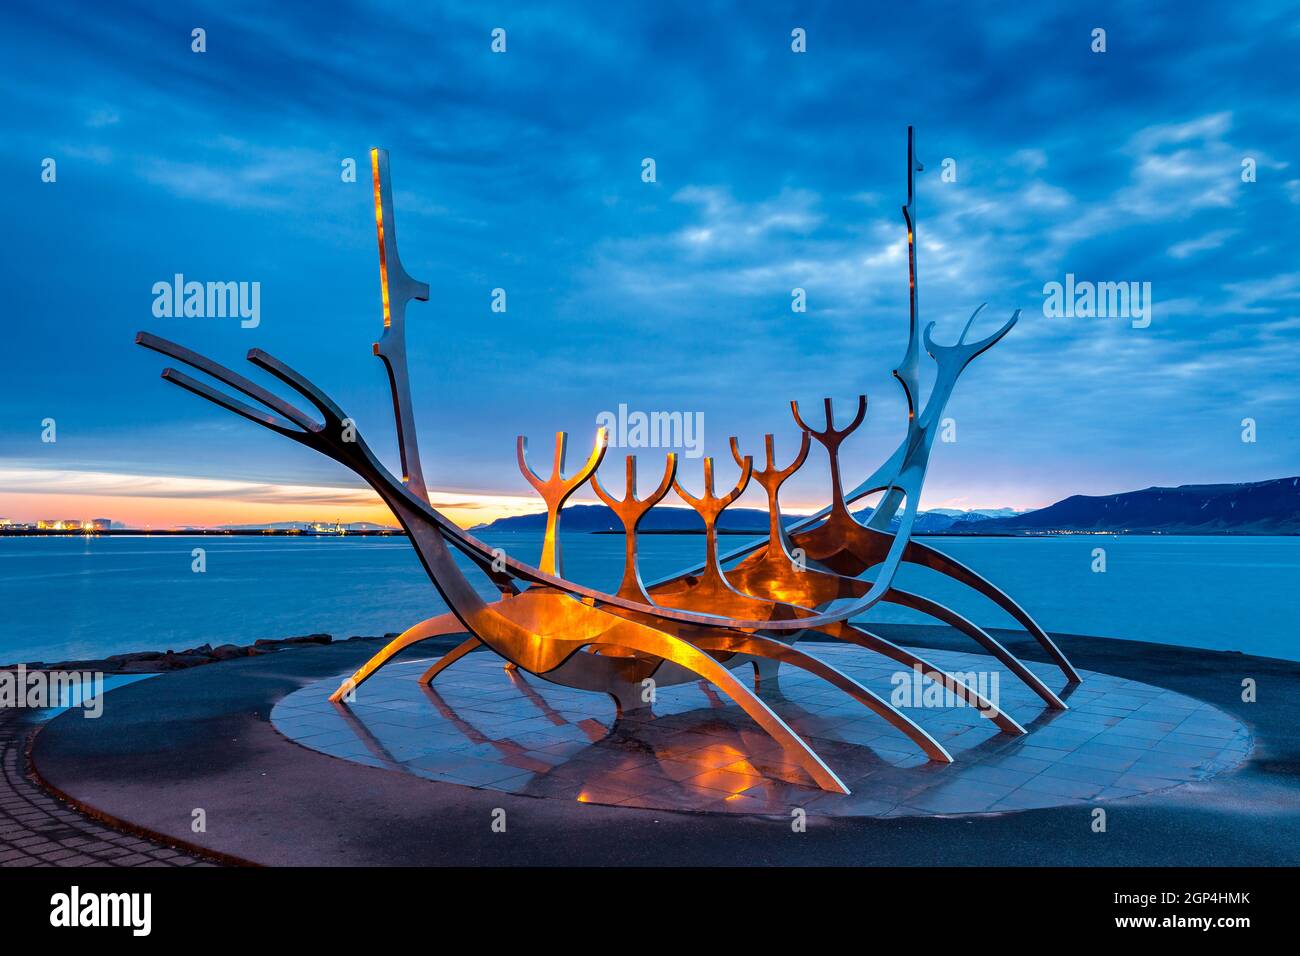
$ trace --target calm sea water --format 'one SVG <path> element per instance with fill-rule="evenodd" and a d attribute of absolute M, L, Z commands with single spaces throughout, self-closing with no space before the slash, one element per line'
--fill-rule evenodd
<path fill-rule="evenodd" d="M 91 658 L 135 650 L 170 649 L 324 632 L 339 638 L 395 632 L 444 609 L 404 539 L 346 538 L 91 538 L 0 538 L 0 662 Z M 1012 595 L 1049 630 L 1300 659 L 1300 538 L 1148 537 L 1072 536 L 1053 538 L 930 538 L 926 541 L 976 569 Z M 609 535 L 575 535 L 564 539 L 565 570 L 572 579 L 608 590 L 618 585 L 624 539 Z M 986 626 L 1014 626 L 1009 618 L 980 598 L 925 569 L 905 568 L 897 583 L 948 604 Z M 702 539 L 694 536 L 643 536 L 641 543 L 645 579 L 680 570 L 702 553 Z M 529 533 L 483 534 L 485 541 L 533 563 L 540 549 L 540 535 Z M 866 620 L 924 624 L 926 618 L 882 604 Z M 191 572 L 191 550 L 206 548 L 206 573 Z M 1106 549 L 1106 572 L 1092 571 L 1094 548 Z M 744 539 L 728 536 L 723 547 Z"/>

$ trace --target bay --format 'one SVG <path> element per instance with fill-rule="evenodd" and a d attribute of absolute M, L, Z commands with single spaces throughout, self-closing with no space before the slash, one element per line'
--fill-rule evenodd
<path fill-rule="evenodd" d="M 94 658 L 137 650 L 167 650 L 323 632 L 339 638 L 399 631 L 445 609 L 404 538 L 334 537 L 97 537 L 0 538 L 0 663 Z M 1071 535 L 1035 538 L 932 537 L 921 539 L 982 573 L 1018 601 L 1049 631 L 1139 640 L 1300 660 L 1299 620 L 1300 538 Z M 565 570 L 573 580 L 610 591 L 618 585 L 623 555 L 622 536 L 574 534 L 563 538 Z M 977 595 L 925 569 L 905 566 L 896 583 L 946 604 L 986 626 L 1014 627 L 1009 617 Z M 646 535 L 641 540 L 643 578 L 647 580 L 685 568 L 702 555 L 703 538 L 691 535 Z M 483 533 L 484 541 L 532 564 L 540 552 L 541 534 L 528 532 Z M 924 616 L 881 604 L 865 616 L 867 622 L 929 623 Z M 206 572 L 192 572 L 194 548 L 204 548 Z M 1105 572 L 1094 571 L 1096 548 L 1104 550 Z M 481 593 L 490 598 L 496 592 L 480 579 Z M 724 549 L 746 540 L 729 535 Z"/>

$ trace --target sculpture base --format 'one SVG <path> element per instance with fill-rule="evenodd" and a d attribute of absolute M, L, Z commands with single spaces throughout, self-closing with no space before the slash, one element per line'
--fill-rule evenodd
<path fill-rule="evenodd" d="M 320 680 L 280 700 L 271 715 L 276 730 L 303 746 L 350 761 L 473 788 L 558 800 L 658 809 L 790 815 L 794 808 L 829 816 L 894 816 L 1001 812 L 1120 799 L 1200 781 L 1242 763 L 1251 745 L 1243 724 L 1213 706 L 1161 688 L 1089 671 L 1082 684 L 1068 689 L 1058 669 L 1035 663 L 1033 670 L 1066 698 L 1070 711 L 1047 711 L 1039 698 L 981 654 L 929 652 L 935 664 L 996 689 L 1001 706 L 1030 731 L 1019 738 L 1003 734 L 971 707 L 955 705 L 918 676 L 854 647 L 817 642 L 800 646 L 899 704 L 953 753 L 953 765 L 933 764 L 904 736 L 850 698 L 797 670 L 783 667 L 779 684 L 770 673 L 758 680 L 758 693 L 833 766 L 853 792 L 845 796 L 823 792 L 739 709 L 702 682 L 658 689 L 654 706 L 618 712 L 611 697 L 564 688 L 504 666 L 500 658 L 486 650 L 471 653 L 424 688 L 417 680 L 429 661 L 396 662 L 370 679 L 349 708 L 326 701 L 338 679 Z"/>

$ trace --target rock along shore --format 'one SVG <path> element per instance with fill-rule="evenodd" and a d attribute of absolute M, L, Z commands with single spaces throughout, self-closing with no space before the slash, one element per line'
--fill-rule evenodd
<path fill-rule="evenodd" d="M 0 666 L 0 670 L 11 670 L 23 665 L 28 671 L 39 670 L 95 671 L 110 674 L 133 674 L 166 672 L 186 669 L 238 658 L 262 656 L 296 648 L 336 643 L 330 634 L 317 633 L 280 639 L 259 639 L 250 645 L 221 644 L 215 647 L 208 643 L 180 651 L 143 651 L 112 655 L 102 659 L 72 660 L 53 663 L 38 661 Z M 340 643 L 373 639 L 372 637 L 353 636 Z M 389 641 L 397 636 L 396 632 L 383 635 Z"/>

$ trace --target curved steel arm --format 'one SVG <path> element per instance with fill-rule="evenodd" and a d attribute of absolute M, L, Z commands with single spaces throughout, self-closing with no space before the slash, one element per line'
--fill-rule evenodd
<path fill-rule="evenodd" d="M 600 426 L 597 430 L 592 451 L 584 465 L 572 476 L 565 478 L 562 473 L 565 466 L 568 436 L 566 432 L 557 432 L 552 472 L 549 478 L 542 480 L 527 462 L 527 436 L 517 436 L 517 460 L 521 473 L 547 502 L 556 501 L 561 503 L 565 500 L 594 474 L 603 459 L 608 443 L 608 433 L 606 428 Z"/>
<path fill-rule="evenodd" d="M 933 322 L 926 326 L 923 336 L 927 353 L 942 365 L 947 355 L 952 355 L 951 361 L 957 363 L 963 368 L 979 355 L 986 351 L 1007 335 L 1016 324 L 1021 314 L 1021 310 L 1017 309 L 1010 318 L 1000 329 L 978 342 L 966 343 L 965 338 L 978 313 L 986 307 L 987 303 L 983 303 L 975 309 L 963 330 L 957 344 L 950 346 L 941 346 L 934 342 L 932 336 Z"/>
<path fill-rule="evenodd" d="M 858 428 L 864 420 L 867 408 L 867 395 L 859 395 L 855 416 L 848 426 L 837 430 L 834 425 L 833 400 L 828 397 L 824 399 L 826 426 L 823 430 L 814 429 L 805 422 L 801 416 L 797 401 L 791 401 L 791 408 L 794 419 L 801 429 L 808 432 L 825 446 L 832 442 L 838 447 L 842 440 Z"/>
<path fill-rule="evenodd" d="M 162 378 L 245 418 L 292 439 L 299 440 L 305 433 L 290 422 L 270 413 L 261 411 L 247 404 L 227 396 L 181 372 L 167 366 L 162 373 Z"/>
<path fill-rule="evenodd" d="M 772 433 L 765 434 L 765 445 L 766 463 L 764 469 L 760 470 L 752 467 L 752 456 L 741 456 L 737 439 L 734 435 L 730 439 L 730 448 L 737 465 L 743 469 L 747 460 L 751 461 L 751 477 L 765 488 L 772 486 L 778 488 L 805 463 L 810 447 L 810 432 L 805 428 L 801 434 L 801 446 L 793 462 L 784 469 L 776 468 L 774 460 L 774 437 Z"/>
<path fill-rule="evenodd" d="M 136 344 L 177 360 L 207 374 L 271 409 L 303 430 L 308 432 L 318 429 L 320 425 L 296 408 L 245 377 L 179 344 L 144 331 L 137 333 L 135 340 Z M 203 394 L 205 398 L 224 404 L 211 395 Z"/>
<path fill-rule="evenodd" d="M 717 517 L 721 512 L 741 495 L 747 486 L 752 473 L 752 457 L 746 456 L 741 463 L 741 475 L 732 490 L 720 497 L 715 494 L 714 485 L 714 459 L 710 456 L 703 459 L 704 475 L 704 490 L 701 496 L 697 498 L 689 494 L 674 476 L 672 484 L 674 489 L 680 497 L 694 508 L 706 522 Z"/>

